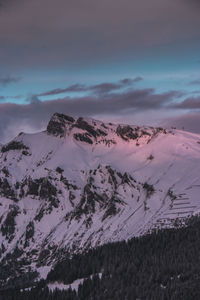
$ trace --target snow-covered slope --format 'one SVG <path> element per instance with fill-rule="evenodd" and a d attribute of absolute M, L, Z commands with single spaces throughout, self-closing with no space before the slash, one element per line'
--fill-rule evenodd
<path fill-rule="evenodd" d="M 28 270 L 32 277 L 37 275 L 31 272 L 36 270 L 44 277 L 53 264 L 66 252 L 73 253 L 108 242 L 126 239 L 143 234 L 154 228 L 158 228 L 177 225 L 177 218 L 182 219 L 199 212 L 200 208 L 199 194 L 200 190 L 200 135 L 175 130 L 169 131 L 161 128 L 143 127 L 124 125 L 107 124 L 91 119 L 81 118 L 75 119 L 71 117 L 56 113 L 51 118 L 46 131 L 35 134 L 19 134 L 13 141 L 1 147 L 0 160 L 0 254 L 1 265 L 5 270 L 4 275 L 0 275 L 0 283 L 5 284 Z"/>

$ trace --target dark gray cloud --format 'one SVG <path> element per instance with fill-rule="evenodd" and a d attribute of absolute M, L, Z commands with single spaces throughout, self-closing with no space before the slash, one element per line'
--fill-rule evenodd
<path fill-rule="evenodd" d="M 91 86 L 88 87 L 88 91 L 92 91 L 95 94 L 107 94 L 114 91 L 122 89 L 127 87 L 131 87 L 133 84 L 142 80 L 143 80 L 143 78 L 138 76 L 139 77 L 131 78 L 127 78 L 123 79 L 116 83 L 103 83 Z"/>
<path fill-rule="evenodd" d="M 89 87 L 89 91 L 90 90 L 96 94 L 106 94 L 111 92 L 117 90 L 121 89 L 121 84 L 115 83 L 104 83 L 100 84 Z"/>
<path fill-rule="evenodd" d="M 0 101 L 4 101 L 10 99 L 21 99 L 25 96 L 22 95 L 10 96 L 2 96 L 1 94 L 0 99 Z"/>
<path fill-rule="evenodd" d="M 200 95 L 200 90 L 196 90 L 196 91 L 191 92 L 191 94 L 196 94 Z"/>
<path fill-rule="evenodd" d="M 26 98 L 26 102 L 27 102 L 31 104 L 36 104 L 41 103 L 41 102 L 37 95 L 30 95 Z"/>
<path fill-rule="evenodd" d="M 188 84 L 193 85 L 200 85 L 200 79 L 197 79 L 192 81 Z"/>
<path fill-rule="evenodd" d="M 38 96 L 33 95 L 29 96 L 28 100 L 29 104 L 23 105 L 8 103 L 0 104 L 0 141 L 7 141 L 15 136 L 21 131 L 33 131 L 40 130 L 45 127 L 50 117 L 55 111 L 59 112 L 79 116 L 103 116 L 108 115 L 113 117 L 120 114 L 124 115 L 124 122 L 127 115 L 136 114 L 142 111 L 149 111 L 154 112 L 164 108 L 172 102 L 175 98 L 179 97 L 180 94 L 175 91 L 172 91 L 167 93 L 157 94 L 154 89 L 145 89 L 141 90 L 126 91 L 121 93 L 112 93 L 104 95 L 99 95 L 99 97 L 90 95 L 90 96 L 78 98 L 72 98 L 68 97 L 61 99 L 41 102 L 38 98 Z"/>
<path fill-rule="evenodd" d="M 193 8 L 197 7 L 200 7 L 200 1 L 198 0 L 184 0 L 187 5 L 191 7 L 195 7 Z"/>
<path fill-rule="evenodd" d="M 190 113 L 192 112 L 174 117 L 168 118 L 167 120 L 163 121 L 164 126 L 169 127 L 175 127 L 178 129 L 182 129 L 196 133 L 200 133 L 200 112 Z"/>
<path fill-rule="evenodd" d="M 72 85 L 66 88 L 58 88 L 48 91 L 42 93 L 37 96 L 48 96 L 57 95 L 69 92 L 80 92 L 87 91 L 88 89 L 85 85 L 75 84 L 73 85 Z"/>
<path fill-rule="evenodd" d="M 132 79 L 133 78 L 127 78 L 120 80 L 120 83 L 124 85 L 130 85 L 137 82 L 141 81 L 144 79 L 140 76 L 138 76 Z"/>
<path fill-rule="evenodd" d="M 169 104 L 169 108 L 173 109 L 174 113 L 176 110 L 180 114 L 173 117 L 170 117 L 166 120 L 163 121 L 165 126 L 174 126 L 178 128 L 179 129 L 183 129 L 183 128 L 187 131 L 195 132 L 196 133 L 200 133 L 200 96 L 198 97 L 193 97 L 187 98 L 180 102 L 179 103 L 175 103 Z M 183 114 L 182 114 L 178 111 L 182 111 L 184 110 L 188 112 Z"/>
<path fill-rule="evenodd" d="M 173 104 L 172 107 L 178 109 L 188 109 L 192 110 L 196 109 L 200 109 L 200 96 L 198 97 L 192 97 L 188 98 L 183 101 L 179 103 Z"/>
<path fill-rule="evenodd" d="M 9 7 L 11 4 L 12 6 L 12 3 L 16 1 L 13 0 L 0 0 L 0 8 L 3 9 Z"/>
<path fill-rule="evenodd" d="M 13 83 L 18 83 L 16 82 L 20 81 L 20 78 L 16 77 L 8 76 L 4 77 L 0 77 L 0 85 L 5 86 L 9 85 Z"/>
<path fill-rule="evenodd" d="M 79 84 L 75 84 L 65 88 L 59 88 L 44 92 L 38 95 L 39 96 L 48 96 L 57 95 L 69 92 L 92 92 L 95 94 L 106 94 L 116 90 L 119 90 L 123 88 L 130 87 L 135 83 L 139 82 L 139 81 L 143 80 L 143 78 L 139 76 L 138 77 L 132 78 L 127 78 L 123 79 L 116 83 L 112 83 L 106 82 L 100 84 L 87 86 L 88 85 Z"/>

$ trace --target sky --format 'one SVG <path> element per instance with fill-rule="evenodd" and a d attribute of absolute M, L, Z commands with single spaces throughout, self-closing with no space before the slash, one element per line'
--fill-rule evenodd
<path fill-rule="evenodd" d="M 0 0 L 0 143 L 6 143 L 20 132 L 36 132 L 45 128 L 51 116 L 55 111 L 75 116 L 88 116 L 107 121 L 144 125 L 175 127 L 194 132 L 200 133 L 200 4 L 199 0 L 87 0 Z"/>

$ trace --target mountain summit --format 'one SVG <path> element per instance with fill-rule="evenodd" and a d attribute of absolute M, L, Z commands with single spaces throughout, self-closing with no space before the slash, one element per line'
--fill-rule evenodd
<path fill-rule="evenodd" d="M 186 218 L 200 211 L 200 203 L 198 197 L 200 186 L 199 172 L 200 148 L 200 136 L 196 134 L 175 130 L 170 131 L 162 128 L 142 127 L 119 124 L 106 123 L 89 118 L 74 118 L 63 114 L 55 113 L 50 120 L 46 131 L 34 134 L 21 133 L 12 141 L 1 147 L 0 152 L 0 253 L 1 267 L 3 271 L 0 277 L 1 286 L 12 285 L 13 280 L 28 280 L 27 275 L 32 278 L 44 277 L 54 264 L 66 254 L 70 255 L 109 242 L 128 239 L 132 237 L 144 234 L 153 229 L 176 226 Z"/>

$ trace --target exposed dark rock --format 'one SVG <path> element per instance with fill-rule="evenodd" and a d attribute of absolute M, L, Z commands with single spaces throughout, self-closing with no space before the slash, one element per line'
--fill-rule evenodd
<path fill-rule="evenodd" d="M 30 156 L 31 155 L 29 151 L 25 150 L 24 151 L 23 149 L 22 154 L 26 156 Z"/>
<path fill-rule="evenodd" d="M 28 188 L 26 192 L 26 195 L 31 195 L 38 196 L 42 199 L 47 199 L 57 195 L 57 191 L 56 187 L 52 184 L 48 178 L 44 177 L 42 177 L 38 179 L 33 180 L 33 179 L 29 177 L 29 178 L 26 179 L 21 186 L 21 190 L 22 189 L 26 186 L 28 186 Z M 23 193 L 22 194 L 23 196 Z"/>
<path fill-rule="evenodd" d="M 150 136 L 152 135 L 148 132 L 144 130 L 142 130 L 142 135 L 145 135 Z"/>
<path fill-rule="evenodd" d="M 85 224 L 85 225 L 87 229 L 90 228 L 93 222 L 92 221 L 92 217 L 90 216 L 88 217 L 87 217 L 83 224 Z"/>
<path fill-rule="evenodd" d="M 73 194 L 71 190 L 69 193 L 69 200 L 72 206 L 74 206 L 73 200 L 76 198 L 74 194 Z"/>
<path fill-rule="evenodd" d="M 39 188 L 40 184 L 38 180 L 32 180 L 30 177 L 28 181 L 28 186 L 27 195 L 31 195 L 38 196 L 39 194 Z"/>
<path fill-rule="evenodd" d="M 108 134 L 104 131 L 100 129 L 97 129 L 96 131 L 99 136 L 107 136 Z"/>
<path fill-rule="evenodd" d="M 107 126 L 103 123 L 101 123 L 101 126 L 105 128 L 106 130 L 107 128 Z"/>
<path fill-rule="evenodd" d="M 18 190 L 20 186 L 20 183 L 17 181 L 15 184 L 15 188 Z"/>
<path fill-rule="evenodd" d="M 74 137 L 77 141 L 80 141 L 85 142 L 89 144 L 93 144 L 93 141 L 92 140 L 87 133 L 82 134 L 80 133 L 76 133 L 75 132 Z"/>
<path fill-rule="evenodd" d="M 173 190 L 169 189 L 167 193 L 167 194 L 171 199 L 172 201 L 176 199 L 178 197 L 174 194 Z"/>
<path fill-rule="evenodd" d="M 57 113 L 55 113 L 50 120 L 48 124 L 47 129 L 48 134 L 52 134 L 53 135 L 62 137 L 65 136 L 66 130 L 66 124 L 73 123 L 75 121 L 74 118 L 71 117 L 63 114 Z"/>
<path fill-rule="evenodd" d="M 29 150 L 29 147 L 28 147 L 21 142 L 15 141 L 13 141 L 7 144 L 8 145 L 3 146 L 1 150 L 3 153 L 6 152 L 10 151 L 11 150 L 21 150 L 26 149 L 24 150 Z"/>
<path fill-rule="evenodd" d="M 46 178 L 41 178 L 41 185 L 39 194 L 40 198 L 45 199 L 53 197 L 51 196 L 56 196 L 57 194 L 57 190 L 55 186 Z"/>
<path fill-rule="evenodd" d="M 127 173 L 125 172 L 122 177 L 122 182 L 120 183 L 125 184 L 130 184 L 130 179 Z"/>
<path fill-rule="evenodd" d="M 64 114 L 58 113 L 53 114 L 56 115 L 59 119 L 63 119 L 68 122 L 72 123 L 76 120 L 72 117 Z"/>
<path fill-rule="evenodd" d="M 50 250 L 48 249 L 42 249 L 39 255 L 38 261 L 37 263 L 37 267 L 39 267 L 45 265 L 46 262 L 50 254 Z"/>
<path fill-rule="evenodd" d="M 102 222 L 103 221 L 107 218 L 115 215 L 120 211 L 116 208 L 115 202 L 114 201 L 110 201 L 110 202 L 107 209 L 106 210 L 102 218 Z"/>
<path fill-rule="evenodd" d="M 154 158 L 155 157 L 151 154 L 146 158 L 149 160 L 153 160 Z"/>
<path fill-rule="evenodd" d="M 74 127 L 76 127 L 86 131 L 92 136 L 96 138 L 96 137 L 100 135 L 99 134 L 95 129 L 95 128 L 89 124 L 82 118 L 78 118 L 77 122 L 76 123 L 75 125 L 74 123 Z"/>
<path fill-rule="evenodd" d="M 58 167 L 57 166 L 56 171 L 57 173 L 62 174 L 64 171 L 62 168 Z"/>
<path fill-rule="evenodd" d="M 73 212 L 69 213 L 66 217 L 71 219 L 71 221 L 74 217 L 77 221 L 78 220 L 84 215 L 86 215 L 87 216 L 92 214 L 95 213 L 95 207 L 98 202 L 101 208 L 102 207 L 103 207 L 105 203 L 104 202 L 104 198 L 99 194 L 94 191 L 93 190 L 93 186 L 92 188 L 91 184 L 86 184 L 83 191 L 80 202 Z"/>
<path fill-rule="evenodd" d="M 109 176 L 108 181 L 112 186 L 113 184 L 116 190 L 118 183 L 115 175 L 115 171 L 113 171 L 113 170 L 110 166 L 106 166 L 106 169 L 108 170 Z"/>
<path fill-rule="evenodd" d="M 119 125 L 116 130 L 117 135 L 119 136 L 126 141 L 130 140 L 128 139 L 132 139 L 134 140 L 138 138 L 138 135 L 137 130 L 135 130 L 131 127 L 127 125 L 128 126 L 123 126 L 123 127 Z"/>
<path fill-rule="evenodd" d="M 143 187 L 146 191 L 146 195 L 148 199 L 155 191 L 154 186 L 150 184 L 149 185 L 146 181 L 143 185 Z"/>
<path fill-rule="evenodd" d="M 67 178 L 62 175 L 61 174 L 61 179 L 60 179 L 65 186 L 66 186 L 68 190 L 71 189 L 76 190 L 79 188 L 77 186 L 71 183 L 67 180 Z"/>
<path fill-rule="evenodd" d="M 40 222 L 40 221 L 43 217 L 45 212 L 45 210 L 43 206 L 39 211 L 37 215 L 35 216 L 34 220 Z"/>
<path fill-rule="evenodd" d="M 6 175 L 4 176 L 9 177 L 9 172 L 7 168 L 8 167 L 3 167 L 2 172 Z"/>
<path fill-rule="evenodd" d="M 30 221 L 26 228 L 26 237 L 25 235 L 26 240 L 29 239 L 31 239 L 34 235 L 34 222 L 32 221 Z"/>
<path fill-rule="evenodd" d="M 25 238 L 25 242 L 24 247 L 30 246 L 29 245 L 29 241 L 32 237 L 33 239 L 34 233 L 34 222 L 32 221 L 30 221 L 26 228 Z"/>
<path fill-rule="evenodd" d="M 108 217 L 117 214 L 120 210 L 120 208 L 116 206 L 118 205 L 116 204 L 120 204 L 124 205 L 124 202 L 120 200 L 117 196 L 118 195 L 114 195 L 110 197 L 105 193 L 101 194 L 102 193 L 97 193 L 96 188 L 94 184 L 94 179 L 91 175 L 88 179 L 88 183 L 84 187 L 80 202 L 79 203 L 76 208 L 72 212 L 67 214 L 66 217 L 67 220 L 71 220 L 73 219 L 80 220 L 82 216 L 86 216 L 86 220 L 84 222 L 85 225 L 89 227 L 91 225 L 92 219 L 92 215 L 95 213 L 97 204 L 101 210 L 104 210 L 104 214 L 102 220 L 102 221 L 106 219 Z M 108 180 L 111 185 L 112 185 L 114 189 L 114 193 L 116 192 L 117 184 L 117 180 L 115 177 L 116 173 L 112 170 L 110 166 L 106 167 L 110 175 Z M 94 174 L 96 170 L 95 171 L 94 169 L 93 173 L 94 177 L 96 175 Z M 123 177 L 122 174 L 121 177 Z"/>
<path fill-rule="evenodd" d="M 0 177 L 0 195 L 5 196 L 3 197 L 9 198 L 13 200 L 16 200 L 15 192 L 11 185 L 9 183 L 7 179 L 6 178 L 2 178 L 2 180 Z"/>
<path fill-rule="evenodd" d="M 64 123 L 53 121 L 54 120 L 50 120 L 49 124 L 48 122 L 47 131 L 48 133 L 53 135 L 63 137 L 65 134 L 65 123 L 63 122 Z"/>
<path fill-rule="evenodd" d="M 6 217 L 6 218 L 1 227 L 1 231 L 3 236 L 7 236 L 5 237 L 10 241 L 14 238 L 15 226 L 15 218 L 18 214 L 19 213 L 19 209 L 18 206 L 14 205 L 13 205 L 8 208 L 10 209 Z"/>

